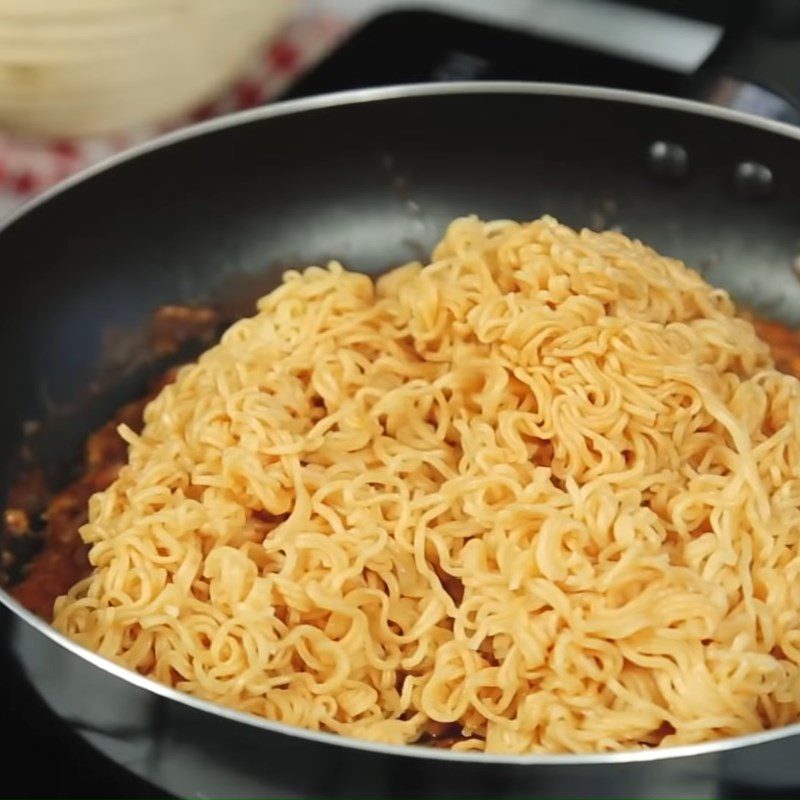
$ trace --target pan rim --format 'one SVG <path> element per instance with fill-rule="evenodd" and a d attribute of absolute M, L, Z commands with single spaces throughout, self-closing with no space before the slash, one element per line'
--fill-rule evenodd
<path fill-rule="evenodd" d="M 495 81 L 458 81 L 436 84 L 416 83 L 340 91 L 291 100 L 278 101 L 254 108 L 230 113 L 171 131 L 107 157 L 65 178 L 23 203 L 8 215 L 0 219 L 0 235 L 22 217 L 70 188 L 114 167 L 153 151 L 208 134 L 275 117 L 282 117 L 326 108 L 371 103 L 378 101 L 453 95 L 498 94 L 543 96 L 603 100 L 677 111 L 735 123 L 800 140 L 800 127 L 784 122 L 768 119 L 751 113 L 714 105 L 706 102 L 646 92 L 564 83 L 499 80 Z"/>
<path fill-rule="evenodd" d="M 17 221 L 70 188 L 126 162 L 153 151 L 205 135 L 255 122 L 327 108 L 412 98 L 454 95 L 527 95 L 599 100 L 672 110 L 726 121 L 800 140 L 800 127 L 697 101 L 642 92 L 581 85 L 514 81 L 464 81 L 439 84 L 412 84 L 352 90 L 275 103 L 226 115 L 165 134 L 105 159 L 61 181 L 23 204 L 0 222 L 0 236 Z M 186 694 L 127 669 L 75 643 L 26 609 L 0 588 L 0 602 L 17 618 L 57 645 L 92 665 L 140 689 L 200 712 L 273 733 L 301 738 L 318 744 L 345 747 L 381 755 L 475 764 L 542 767 L 593 766 L 647 762 L 716 754 L 784 739 L 800 733 L 800 722 L 779 728 L 697 744 L 644 750 L 627 750 L 613 753 L 559 754 L 526 754 L 522 755 L 460 752 L 411 744 L 395 745 L 372 742 L 338 734 L 308 730 L 236 710 Z"/>

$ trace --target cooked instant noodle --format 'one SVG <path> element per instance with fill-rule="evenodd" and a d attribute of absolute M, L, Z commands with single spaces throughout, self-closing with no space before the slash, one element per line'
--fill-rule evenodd
<path fill-rule="evenodd" d="M 292 725 L 391 743 L 427 741 L 447 732 L 455 749 L 510 753 L 606 751 L 699 742 L 784 725 L 800 718 L 800 381 L 775 370 L 768 348 L 722 290 L 710 287 L 694 270 L 616 232 L 575 232 L 548 217 L 526 224 L 465 218 L 452 223 L 429 265 L 408 264 L 376 280 L 338 265 L 287 273 L 281 287 L 259 301 L 257 316 L 240 321 L 147 407 L 141 436 L 122 425 L 130 459 L 110 488 L 92 496 L 83 533 L 95 571 L 55 603 L 55 627 L 90 649 L 179 690 Z"/>

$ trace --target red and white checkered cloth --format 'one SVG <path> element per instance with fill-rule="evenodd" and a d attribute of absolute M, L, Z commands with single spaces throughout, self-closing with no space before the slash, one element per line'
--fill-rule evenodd
<path fill-rule="evenodd" d="M 220 97 L 196 109 L 189 115 L 165 124 L 110 137 L 54 140 L 21 136 L 0 132 L 0 219 L 36 194 L 73 173 L 129 147 L 185 125 L 235 111 L 260 105 L 277 95 L 296 77 L 332 48 L 350 27 L 344 20 L 322 14 L 298 16 L 260 53 L 246 73 Z"/>

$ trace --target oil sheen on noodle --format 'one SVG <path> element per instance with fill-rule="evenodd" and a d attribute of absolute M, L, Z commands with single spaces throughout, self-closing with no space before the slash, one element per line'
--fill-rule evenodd
<path fill-rule="evenodd" d="M 141 436 L 123 428 L 130 459 L 110 488 L 93 496 L 83 533 L 95 571 L 56 603 L 55 626 L 78 642 L 128 667 L 186 692 L 289 724 L 393 743 L 415 742 L 445 728 L 460 733 L 455 748 L 509 753 L 602 751 L 703 741 L 787 724 L 800 717 L 800 382 L 775 370 L 767 348 L 727 296 L 682 264 L 618 233 L 575 232 L 548 217 L 526 224 L 465 218 L 452 223 L 427 266 L 410 263 L 375 281 L 336 264 L 286 274 L 283 285 L 259 302 L 256 316 L 241 321 L 148 406 Z"/>

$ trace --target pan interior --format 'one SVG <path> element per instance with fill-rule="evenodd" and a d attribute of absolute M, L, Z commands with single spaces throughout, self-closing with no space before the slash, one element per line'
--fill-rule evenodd
<path fill-rule="evenodd" d="M 530 219 L 548 213 L 573 226 L 614 227 L 700 269 L 711 282 L 729 289 L 740 302 L 776 319 L 800 324 L 800 279 L 797 272 L 800 144 L 789 136 L 732 121 L 587 92 L 582 96 L 473 89 L 314 106 L 284 114 L 256 116 L 139 154 L 54 195 L 0 231 L 0 259 L 4 282 L 0 359 L 9 377 L 0 426 L 3 492 L 20 464 L 14 456 L 26 445 L 38 461 L 55 468 L 70 461 L 89 432 L 104 422 L 120 404 L 140 394 L 147 379 L 168 363 L 146 355 L 143 335 L 156 309 L 165 303 L 215 305 L 228 317 L 247 312 L 256 296 L 276 286 L 283 269 L 338 259 L 351 268 L 377 274 L 390 266 L 426 256 L 450 219 L 470 212 L 486 218 Z M 25 436 L 31 419 L 43 423 L 34 436 Z"/>

